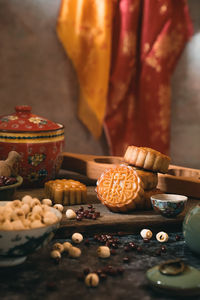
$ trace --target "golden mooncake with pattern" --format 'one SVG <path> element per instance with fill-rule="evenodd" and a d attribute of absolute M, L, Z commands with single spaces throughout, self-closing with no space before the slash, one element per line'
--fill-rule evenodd
<path fill-rule="evenodd" d="M 160 152 L 150 148 L 144 147 L 128 146 L 124 156 L 124 161 L 127 163 L 136 167 L 138 167 L 155 172 L 165 173 L 168 171 L 168 167 L 170 162 L 170 157 L 161 153 Z"/>
<path fill-rule="evenodd" d="M 69 179 L 70 180 L 64 179 L 58 179 L 56 180 L 51 180 L 45 183 L 45 193 L 47 197 L 51 199 L 54 203 L 58 204 L 67 205 L 72 205 L 86 203 L 87 193 L 87 189 L 86 185 L 82 184 L 81 182 Z"/>
<path fill-rule="evenodd" d="M 117 165 L 116 167 L 105 170 L 97 181 L 97 185 L 96 189 L 97 195 L 99 200 L 113 212 L 125 212 L 129 211 L 134 210 L 143 206 L 144 196 L 144 192 L 143 183 L 141 179 L 138 175 L 136 171 L 132 167 L 124 165 Z"/>

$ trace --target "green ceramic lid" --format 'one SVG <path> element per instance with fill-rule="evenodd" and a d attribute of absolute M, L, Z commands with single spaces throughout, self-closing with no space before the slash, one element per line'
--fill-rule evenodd
<path fill-rule="evenodd" d="M 176 295 L 196 295 L 200 294 L 200 271 L 197 269 L 191 266 L 186 266 L 184 272 L 178 275 L 172 275 L 174 276 L 161 274 L 159 270 L 159 266 L 155 266 L 147 271 L 146 276 L 150 284 L 153 288 L 163 292 L 167 294 Z"/>

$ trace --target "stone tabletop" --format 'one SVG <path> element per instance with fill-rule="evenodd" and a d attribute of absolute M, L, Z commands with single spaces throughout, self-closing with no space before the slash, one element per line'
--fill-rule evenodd
<path fill-rule="evenodd" d="M 109 258 L 104 260 L 97 257 L 96 250 L 101 243 L 90 237 L 88 242 L 86 235 L 83 241 L 78 247 L 82 249 L 82 254 L 80 258 L 76 259 L 69 258 L 67 255 L 63 255 L 59 263 L 52 261 L 50 257 L 50 250 L 53 243 L 57 242 L 71 241 L 68 239 L 63 240 L 57 239 L 52 241 L 50 245 L 29 256 L 27 260 L 19 266 L 7 268 L 0 268 L 0 299 L 3 300 L 49 300 L 76 299 L 86 300 L 90 299 L 99 300 L 117 300 L 124 299 L 161 300 L 178 299 L 173 296 L 167 296 L 154 291 L 148 285 L 145 275 L 147 270 L 165 260 L 177 258 L 183 259 L 186 263 L 198 268 L 200 268 L 200 259 L 191 252 L 185 244 L 181 231 L 177 233 L 169 233 L 169 239 L 162 251 L 158 251 L 162 245 L 155 240 L 155 233 L 150 243 L 145 243 L 139 235 L 118 236 L 120 243 L 115 251 L 116 253 Z M 106 279 L 100 281 L 99 286 L 95 288 L 87 288 L 81 278 L 84 270 L 88 268 L 92 271 L 101 269 L 106 266 L 112 266 L 112 270 L 122 266 L 125 273 L 108 275 Z M 141 247 L 140 251 L 134 250 L 127 252 L 124 247 L 127 242 L 133 242 Z M 125 263 L 123 257 L 128 257 L 129 261 Z M 195 299 L 200 299 L 197 295 Z M 182 299 L 192 299 L 191 297 Z"/>
<path fill-rule="evenodd" d="M 111 255 L 110 258 L 102 260 L 98 258 L 96 252 L 101 243 L 91 236 L 87 237 L 85 232 L 83 232 L 84 240 L 78 247 L 83 251 L 81 257 L 77 259 L 73 259 L 64 254 L 58 264 L 53 261 L 50 257 L 50 252 L 52 244 L 58 242 L 72 241 L 64 235 L 61 240 L 59 235 L 45 248 L 41 249 L 29 256 L 25 262 L 19 266 L 7 268 L 0 268 L 0 300 L 60 300 L 64 299 L 77 300 L 103 300 L 122 300 L 126 299 L 157 300 L 166 300 L 177 299 L 173 295 L 167 296 L 154 291 L 149 286 L 145 276 L 147 270 L 165 260 L 179 258 L 183 259 L 186 263 L 191 265 L 200 269 L 200 259 L 188 249 L 185 243 L 181 232 L 168 232 L 169 238 L 162 252 L 160 249 L 162 245 L 155 239 L 156 231 L 150 225 L 149 227 L 154 233 L 153 237 L 149 243 L 145 243 L 138 234 L 126 235 L 116 233 L 115 238 L 118 238 L 120 243 L 115 251 L 115 255 Z M 125 273 L 108 275 L 106 279 L 101 279 L 98 287 L 89 289 L 79 277 L 83 275 L 83 270 L 88 269 L 91 271 L 96 271 L 110 265 L 115 270 L 120 267 L 123 267 Z M 44 197 L 44 189 L 31 190 L 18 190 L 15 196 L 21 199 L 24 195 L 29 194 L 40 199 Z M 124 248 L 127 242 L 134 242 L 139 246 L 141 251 L 133 250 L 126 252 Z M 88 186 L 88 203 L 95 203 L 94 194 L 94 186 Z M 128 257 L 129 261 L 125 263 L 122 259 Z M 177 240 L 176 235 L 180 236 L 180 240 Z M 195 300 L 200 299 L 196 295 Z M 89 244 L 85 243 L 89 239 Z"/>

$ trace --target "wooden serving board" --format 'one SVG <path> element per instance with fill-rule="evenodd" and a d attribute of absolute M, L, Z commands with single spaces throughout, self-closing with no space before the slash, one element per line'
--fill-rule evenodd
<path fill-rule="evenodd" d="M 84 234 L 91 235 L 97 233 L 115 232 L 134 233 L 139 233 L 141 229 L 146 227 L 152 230 L 157 232 L 161 230 L 171 231 L 182 230 L 182 222 L 187 211 L 193 206 L 200 203 L 200 200 L 194 200 L 189 199 L 186 206 L 185 211 L 175 218 L 166 218 L 157 213 L 152 210 L 146 211 L 139 211 L 126 214 L 113 213 L 108 210 L 105 206 L 101 204 L 97 198 L 94 186 L 87 186 L 87 204 L 82 206 L 87 209 L 88 204 L 93 204 L 96 210 L 100 212 L 101 217 L 96 220 L 84 219 L 82 221 L 72 220 L 68 220 L 65 215 L 66 209 L 71 208 L 75 210 L 81 207 L 79 206 L 81 205 L 65 207 L 61 224 L 60 228 L 58 229 L 56 237 L 63 238 L 70 236 L 75 232 L 81 232 Z M 28 194 L 41 200 L 45 197 L 44 189 L 35 189 L 17 190 L 15 196 L 16 198 L 21 199 L 23 196 Z"/>
<path fill-rule="evenodd" d="M 169 165 L 169 170 L 167 174 L 158 173 L 158 188 L 164 192 L 180 194 L 195 198 L 200 198 L 200 170 L 173 165 Z M 95 182 L 105 170 L 118 164 L 123 163 L 123 157 L 115 156 L 100 156 L 62 152 L 63 160 L 61 169 L 76 172 L 84 175 Z"/>
<path fill-rule="evenodd" d="M 141 229 L 148 228 L 156 232 L 164 230 L 168 232 L 182 230 L 182 223 L 187 212 L 191 207 L 199 202 L 196 200 L 190 200 L 188 204 L 183 213 L 182 213 L 175 218 L 166 218 L 156 213 L 152 210 L 148 211 L 139 211 L 126 214 L 113 213 L 108 210 L 104 205 L 100 204 L 94 204 L 95 209 L 101 213 L 101 217 L 96 220 L 84 219 L 81 221 L 73 220 L 67 220 L 64 212 L 63 218 L 59 229 L 56 236 L 63 237 L 71 236 L 75 232 L 80 232 L 84 234 L 91 235 L 97 233 L 117 232 L 130 233 L 139 233 Z M 81 207 L 79 206 L 67 207 L 75 210 Z M 84 208 L 87 209 L 87 205 L 83 205 Z"/>

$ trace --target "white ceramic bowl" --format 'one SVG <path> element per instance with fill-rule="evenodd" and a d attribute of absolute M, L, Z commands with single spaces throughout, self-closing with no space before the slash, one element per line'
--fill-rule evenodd
<path fill-rule="evenodd" d="M 28 255 L 34 252 L 43 246 L 47 245 L 53 237 L 56 231 L 59 226 L 62 215 L 57 209 L 51 208 L 52 212 L 53 212 L 59 217 L 59 221 L 51 225 L 33 229 L 17 230 L 0 230 L 0 267 L 7 266 L 12 266 L 17 265 L 25 261 Z M 8 202 L 4 201 L 1 201 L 0 205 L 4 205 Z"/>

